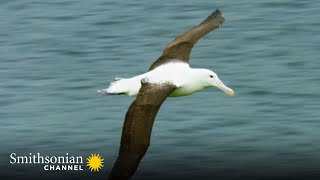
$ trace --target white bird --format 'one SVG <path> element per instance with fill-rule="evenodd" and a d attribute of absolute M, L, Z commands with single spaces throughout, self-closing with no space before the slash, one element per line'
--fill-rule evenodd
<path fill-rule="evenodd" d="M 211 31 L 219 27 L 224 22 L 224 18 L 220 10 L 215 10 L 210 16 L 197 26 L 180 35 L 165 48 L 162 54 L 151 66 L 148 72 L 129 78 L 117 78 L 108 88 L 98 90 L 97 93 L 101 95 L 110 94 L 123 94 L 131 96 L 137 96 L 136 100 L 132 103 L 126 115 L 122 133 L 119 155 L 110 174 L 109 179 L 129 179 L 135 172 L 150 143 L 152 127 L 157 113 L 161 105 L 169 95 L 173 97 L 190 95 L 203 89 L 211 87 L 216 87 L 222 90 L 232 97 L 235 91 L 223 84 L 216 74 L 212 71 L 207 69 L 196 69 L 190 68 L 189 64 L 190 54 L 192 49 L 196 42 Z"/>

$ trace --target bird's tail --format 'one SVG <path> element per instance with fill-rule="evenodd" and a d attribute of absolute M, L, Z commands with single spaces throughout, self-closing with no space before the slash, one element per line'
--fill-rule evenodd
<path fill-rule="evenodd" d="M 97 91 L 98 94 L 102 95 L 111 94 L 111 95 L 126 94 L 128 90 L 128 89 L 126 81 L 126 79 L 120 78 L 115 78 L 115 81 L 111 82 L 108 88 L 104 89 L 101 89 Z"/>

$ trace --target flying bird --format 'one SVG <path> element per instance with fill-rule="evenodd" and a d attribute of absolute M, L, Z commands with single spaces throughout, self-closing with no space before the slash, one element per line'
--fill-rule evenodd
<path fill-rule="evenodd" d="M 225 85 L 213 71 L 206 69 L 200 69 L 190 68 L 189 64 L 190 55 L 193 48 L 197 41 L 213 30 L 220 27 L 225 20 L 221 11 L 218 9 L 198 25 L 176 37 L 172 42 L 165 47 L 162 54 L 150 67 L 148 72 L 129 78 L 117 78 L 112 82 L 108 88 L 98 90 L 97 93 L 101 95 L 109 94 L 116 95 L 138 96 L 130 106 L 126 114 L 122 132 L 121 143 L 118 157 L 109 176 L 109 180 L 118 179 L 128 179 L 133 175 L 149 146 L 152 128 L 156 115 L 162 103 L 169 97 L 173 97 L 190 95 L 206 88 L 212 87 L 216 87 L 233 97 L 234 91 Z"/>

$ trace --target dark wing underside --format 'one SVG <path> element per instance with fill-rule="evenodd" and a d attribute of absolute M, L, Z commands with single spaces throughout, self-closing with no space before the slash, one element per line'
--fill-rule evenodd
<path fill-rule="evenodd" d="M 136 99 L 131 105 L 129 109 L 126 114 L 125 120 L 122 132 L 121 143 L 118 157 L 110 174 L 109 179 L 110 180 L 116 179 L 117 180 L 129 179 L 134 173 L 138 166 L 141 159 L 144 155 L 150 143 L 150 140 L 152 128 L 156 115 L 161 105 L 165 100 L 177 87 L 171 84 L 161 85 L 144 83 L 142 86 Z"/>
<path fill-rule="evenodd" d="M 222 13 L 220 10 L 216 10 L 201 23 L 193 28 L 185 32 L 180 35 L 174 40 L 169 44 L 166 47 L 163 51 L 162 55 L 153 63 L 149 69 L 149 71 L 153 69 L 162 64 L 172 61 L 173 59 L 180 60 L 187 63 L 189 62 L 191 52 L 193 47 L 196 43 L 196 42 L 207 34 L 211 31 L 217 28 L 224 22 L 224 18 Z"/>

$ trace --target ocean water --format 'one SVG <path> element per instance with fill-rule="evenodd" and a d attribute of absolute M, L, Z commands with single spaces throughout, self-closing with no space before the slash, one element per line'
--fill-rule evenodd
<path fill-rule="evenodd" d="M 168 0 L 156 1 L 138 0 L 132 1 L 98 0 L 87 1 L 73 0 L 46 1 L 42 0 L 19 1 L 15 0 L 0 0 L 0 144 L 0 176 L 8 179 L 33 177 L 42 179 L 53 177 L 78 179 L 84 177 L 100 179 L 106 179 L 117 156 L 124 116 L 134 97 L 118 96 L 96 96 L 96 89 L 104 88 L 116 77 L 129 77 L 145 72 L 149 66 L 161 53 L 163 48 L 179 34 L 199 23 L 218 7 L 223 12 L 226 20 L 222 27 L 203 38 L 193 49 L 190 65 L 214 70 L 225 83 L 236 91 L 236 96 L 230 97 L 216 89 L 207 89 L 191 96 L 167 99 L 158 114 L 153 128 L 151 144 L 133 179 L 153 179 L 157 177 L 176 179 L 253 179 L 260 178 L 273 179 L 280 178 L 287 179 L 320 177 L 320 59 L 320 13 L 320 0 L 278 0 L 262 1 L 250 0 L 236 1 L 182 0 L 172 1 Z M 66 153 L 87 156 L 93 153 L 100 153 L 104 159 L 104 167 L 100 172 L 78 171 L 44 171 L 41 165 L 33 164 L 10 164 L 10 153 L 25 155 L 38 152 L 44 155 L 62 155 Z"/>

